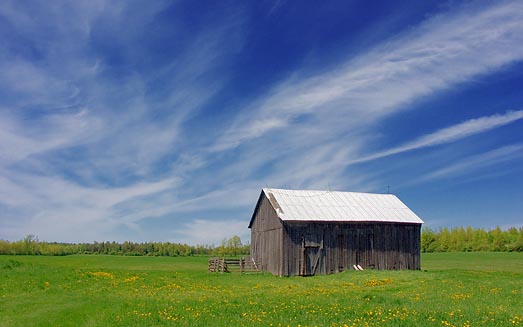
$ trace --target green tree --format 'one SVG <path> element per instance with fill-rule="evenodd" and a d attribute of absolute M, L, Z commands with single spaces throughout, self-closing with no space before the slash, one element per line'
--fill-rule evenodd
<path fill-rule="evenodd" d="M 433 230 L 428 227 L 424 227 L 421 234 L 421 251 L 424 252 L 434 252 L 434 248 L 436 244 L 436 236 Z"/>
<path fill-rule="evenodd" d="M 242 246 L 242 243 L 240 237 L 235 235 L 226 241 L 226 244 L 227 252 L 232 255 L 235 256 L 238 254 Z"/>

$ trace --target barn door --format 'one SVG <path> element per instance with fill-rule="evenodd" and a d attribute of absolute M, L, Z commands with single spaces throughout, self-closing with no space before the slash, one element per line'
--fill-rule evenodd
<path fill-rule="evenodd" d="M 323 250 L 323 239 L 315 235 L 305 235 L 302 239 L 302 253 L 300 263 L 300 275 L 305 276 L 310 276 L 315 275 L 321 263 L 321 258 Z"/>

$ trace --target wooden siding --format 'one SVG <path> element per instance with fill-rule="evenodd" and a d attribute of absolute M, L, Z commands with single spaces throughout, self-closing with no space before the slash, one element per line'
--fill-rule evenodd
<path fill-rule="evenodd" d="M 337 223 L 285 222 L 284 227 L 283 253 L 284 265 L 281 275 L 297 275 L 328 274 L 350 269 L 355 265 L 359 265 L 366 269 L 420 269 L 420 224 L 384 223 Z"/>
<path fill-rule="evenodd" d="M 251 256 L 261 268 L 263 271 L 267 271 L 277 275 L 282 275 L 283 259 L 282 250 L 283 225 L 272 206 L 266 197 L 262 195 L 259 200 L 252 222 L 251 229 Z"/>

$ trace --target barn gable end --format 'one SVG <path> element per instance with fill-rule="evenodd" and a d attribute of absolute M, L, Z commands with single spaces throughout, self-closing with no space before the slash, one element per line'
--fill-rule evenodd
<path fill-rule="evenodd" d="M 282 275 L 282 252 L 283 224 L 269 200 L 262 191 L 249 225 L 251 229 L 251 256 L 263 271 L 268 271 L 277 275 Z"/>
<path fill-rule="evenodd" d="M 395 196 L 388 194 L 375 194 L 321 191 L 298 191 L 274 189 L 263 189 L 260 195 L 249 225 L 251 229 L 251 257 L 262 265 L 263 270 L 280 276 L 326 274 L 352 269 L 354 265 L 359 265 L 366 269 L 420 269 L 420 233 L 422 221 Z"/>

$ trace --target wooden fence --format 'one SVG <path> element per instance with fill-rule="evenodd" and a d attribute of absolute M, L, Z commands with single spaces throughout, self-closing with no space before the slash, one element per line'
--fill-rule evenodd
<path fill-rule="evenodd" d="M 252 273 L 256 273 L 261 272 L 260 268 L 256 262 L 249 257 L 242 257 L 238 259 L 228 258 L 220 258 L 215 257 L 209 258 L 208 265 L 208 271 L 212 273 L 220 272 L 221 273 L 229 272 Z"/>

